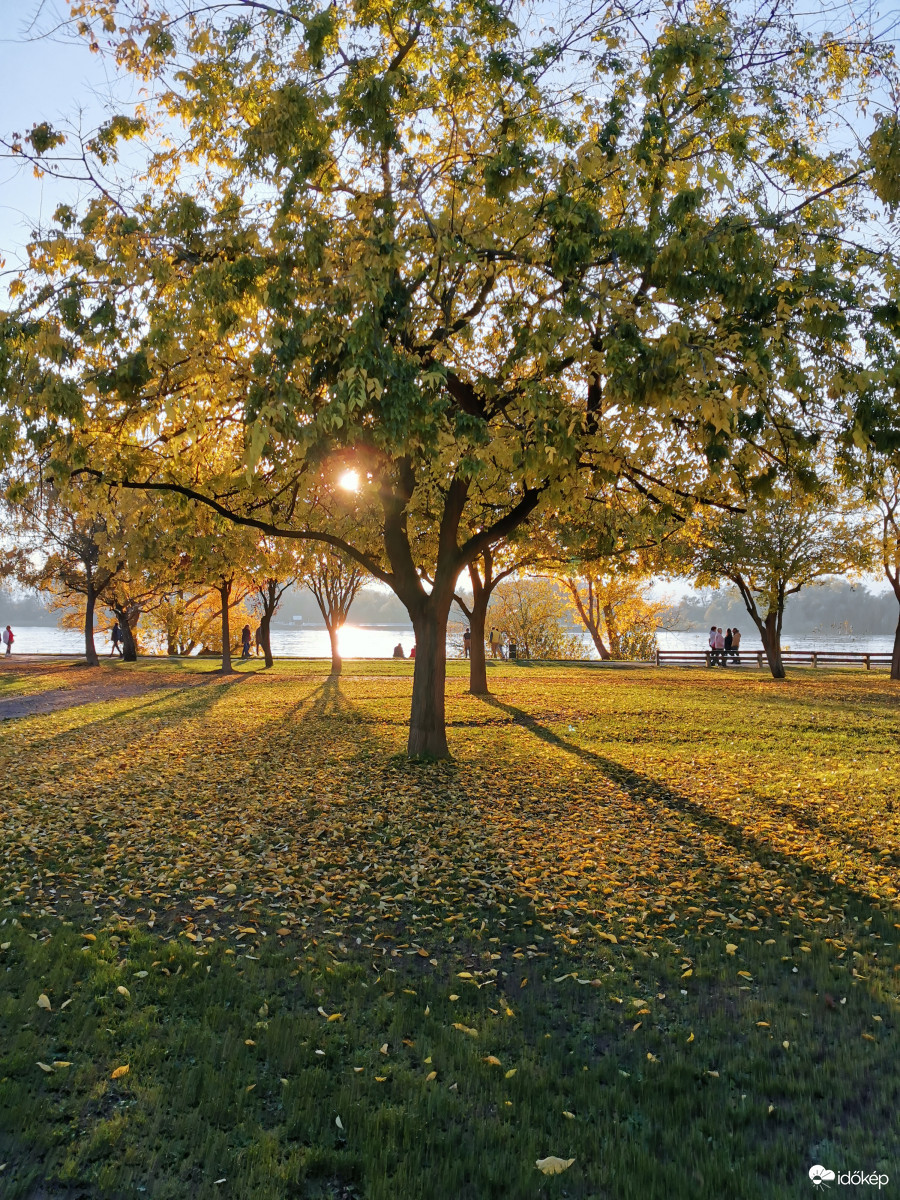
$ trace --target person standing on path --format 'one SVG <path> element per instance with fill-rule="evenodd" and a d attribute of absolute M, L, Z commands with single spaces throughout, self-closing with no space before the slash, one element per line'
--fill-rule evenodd
<path fill-rule="evenodd" d="M 246 624 L 243 628 L 241 634 L 242 650 L 241 659 L 250 659 L 251 631 L 249 624 Z"/>
<path fill-rule="evenodd" d="M 713 625 L 710 630 L 708 642 L 710 652 L 708 656 L 708 662 L 710 666 L 714 666 L 716 663 L 716 656 L 715 647 L 717 630 L 715 625 Z"/>
<path fill-rule="evenodd" d="M 495 629 L 492 628 L 489 635 L 489 642 L 491 650 L 491 654 L 494 659 L 500 657 L 500 636 Z"/>
<path fill-rule="evenodd" d="M 8 624 L 3 631 L 2 638 L 3 643 L 5 646 L 5 653 L 7 656 L 11 654 L 14 641 L 14 636 L 10 626 Z"/>
<path fill-rule="evenodd" d="M 732 649 L 733 630 L 730 627 L 726 629 L 724 637 L 724 646 L 723 665 L 728 663 L 727 662 Z"/>
<path fill-rule="evenodd" d="M 470 658 L 471 646 L 471 633 L 469 628 L 466 628 L 463 635 L 464 658 L 466 659 Z"/>
<path fill-rule="evenodd" d="M 121 628 L 117 619 L 113 625 L 110 632 L 111 640 L 111 645 L 110 656 L 114 656 L 117 650 L 122 656 L 123 652 L 121 645 L 122 635 Z"/>

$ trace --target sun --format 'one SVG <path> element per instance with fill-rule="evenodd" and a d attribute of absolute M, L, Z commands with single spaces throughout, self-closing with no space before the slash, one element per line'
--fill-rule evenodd
<path fill-rule="evenodd" d="M 357 472 L 353 470 L 347 470 L 339 477 L 338 484 L 344 490 L 352 492 L 358 491 L 359 485 L 359 476 Z"/>

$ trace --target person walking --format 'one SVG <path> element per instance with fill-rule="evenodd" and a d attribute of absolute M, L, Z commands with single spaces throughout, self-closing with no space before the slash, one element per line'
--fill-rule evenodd
<path fill-rule="evenodd" d="M 251 630 L 249 624 L 245 624 L 242 630 L 241 635 L 242 650 L 241 659 L 250 659 L 251 635 Z"/>
<path fill-rule="evenodd" d="M 495 659 L 501 656 L 500 648 L 501 646 L 500 636 L 496 630 L 492 628 L 489 635 L 489 643 L 491 650 L 491 656 Z"/>
<path fill-rule="evenodd" d="M 722 628 L 718 627 L 716 631 L 715 640 L 715 649 L 718 665 L 722 666 L 726 666 L 725 657 L 725 642 Z"/>
<path fill-rule="evenodd" d="M 471 648 L 471 633 L 468 627 L 464 630 L 463 638 L 464 658 L 466 659 L 470 658 Z"/>
<path fill-rule="evenodd" d="M 257 658 L 262 651 L 264 654 L 264 646 L 262 632 L 262 624 L 256 630 L 254 635 L 255 645 L 255 651 Z"/>
<path fill-rule="evenodd" d="M 738 628 L 734 627 L 732 631 L 732 640 L 731 651 L 733 662 L 740 663 L 739 649 L 741 640 L 741 634 Z"/>
<path fill-rule="evenodd" d="M 117 619 L 113 625 L 110 632 L 111 642 L 110 656 L 114 656 L 117 651 L 122 657 L 123 651 L 121 646 L 122 636 L 122 631 Z"/>
<path fill-rule="evenodd" d="M 5 653 L 7 656 L 11 654 L 14 641 L 14 635 L 10 625 L 7 625 L 3 631 L 2 636 L 2 640 L 5 647 Z"/>

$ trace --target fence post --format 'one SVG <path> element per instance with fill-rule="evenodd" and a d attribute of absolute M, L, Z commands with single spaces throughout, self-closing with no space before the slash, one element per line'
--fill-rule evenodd
<path fill-rule="evenodd" d="M 811 656 L 812 662 L 812 666 L 816 669 L 818 664 L 817 661 L 817 653 L 813 651 Z"/>
<path fill-rule="evenodd" d="M 864 657 L 866 669 L 869 670 L 871 669 L 870 659 L 870 655 L 866 654 Z"/>
<path fill-rule="evenodd" d="M 762 653 L 760 650 L 757 654 L 757 664 L 760 669 L 762 666 Z"/>
<path fill-rule="evenodd" d="M 655 653 L 655 665 L 658 667 L 660 664 L 660 651 L 658 646 Z"/>

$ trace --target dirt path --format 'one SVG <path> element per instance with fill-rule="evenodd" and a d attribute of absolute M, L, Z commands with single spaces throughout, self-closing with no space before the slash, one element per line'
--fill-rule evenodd
<path fill-rule="evenodd" d="M 189 689 L 227 681 L 215 673 L 193 674 L 161 672 L 128 678 L 114 678 L 115 669 L 101 667 L 92 669 L 66 662 L 50 664 L 20 661 L 16 665 L 17 674 L 39 676 L 43 682 L 49 677 L 59 680 L 59 685 L 30 693 L 0 699 L 0 721 L 45 714 L 88 704 L 135 698 L 157 692 Z"/>

